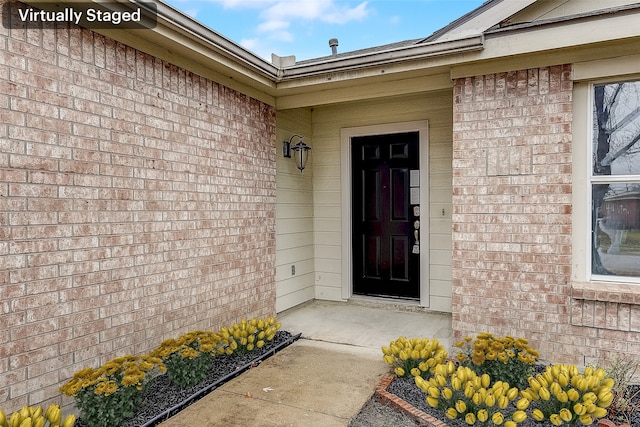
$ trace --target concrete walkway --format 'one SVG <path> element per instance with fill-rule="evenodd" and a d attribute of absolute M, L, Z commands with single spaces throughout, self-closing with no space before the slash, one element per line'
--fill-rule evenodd
<path fill-rule="evenodd" d="M 451 315 L 412 311 L 405 306 L 351 302 L 345 303 L 314 301 L 284 312 L 278 316 L 283 329 L 294 334 L 302 333 L 301 339 L 243 374 L 222 386 L 162 424 L 162 427 L 254 426 L 267 427 L 274 426 L 345 427 L 372 395 L 379 380 L 390 369 L 382 360 L 381 347 L 400 336 L 438 338 L 448 350 L 451 342 Z"/>

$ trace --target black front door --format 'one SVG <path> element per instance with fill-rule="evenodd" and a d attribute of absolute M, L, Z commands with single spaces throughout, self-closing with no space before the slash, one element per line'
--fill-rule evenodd
<path fill-rule="evenodd" d="M 413 208 L 420 202 L 411 199 L 411 191 L 419 191 L 411 181 L 411 172 L 419 169 L 419 132 L 395 134 L 357 137 L 351 139 L 352 160 L 353 266 L 353 290 L 354 294 L 415 299 L 419 299 L 420 281 L 419 249 L 417 245 L 419 212 Z"/>

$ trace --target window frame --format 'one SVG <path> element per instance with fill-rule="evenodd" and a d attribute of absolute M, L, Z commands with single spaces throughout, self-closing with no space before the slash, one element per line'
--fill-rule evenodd
<path fill-rule="evenodd" d="M 593 258 L 592 251 L 595 250 L 593 243 L 593 216 L 595 213 L 593 210 L 593 189 L 594 185 L 603 184 L 626 183 L 630 182 L 640 184 L 640 174 L 626 175 L 595 175 L 593 162 L 594 156 L 594 116 L 593 112 L 595 100 L 594 95 L 595 86 L 629 82 L 638 82 L 640 85 L 640 76 L 633 76 L 635 77 L 623 78 L 620 77 L 603 80 L 591 81 L 588 85 L 588 128 L 587 132 L 588 150 L 588 166 L 586 171 L 587 187 L 587 202 L 586 211 L 590 213 L 588 215 L 589 237 L 586 242 L 587 246 L 586 251 L 587 263 L 587 281 L 592 282 L 619 283 L 623 284 L 640 285 L 640 275 L 635 277 L 629 276 L 594 274 L 592 262 Z"/>

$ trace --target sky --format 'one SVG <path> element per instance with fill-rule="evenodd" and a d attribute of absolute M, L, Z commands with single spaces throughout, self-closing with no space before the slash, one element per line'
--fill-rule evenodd
<path fill-rule="evenodd" d="M 369 0 L 365 1 L 335 0 L 163 0 L 168 4 L 227 38 L 269 61 L 272 53 L 282 56 L 295 55 L 297 61 L 331 55 L 328 39 L 335 38 L 339 40 L 338 53 L 346 52 L 406 40 L 426 37 L 482 4 L 486 0 Z"/>

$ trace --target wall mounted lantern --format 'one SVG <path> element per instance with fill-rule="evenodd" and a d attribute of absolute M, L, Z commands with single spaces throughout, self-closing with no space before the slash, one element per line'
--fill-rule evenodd
<path fill-rule="evenodd" d="M 305 168 L 312 148 L 303 142 L 303 136 L 297 134 L 292 136 L 288 141 L 283 141 L 283 157 L 288 158 L 292 158 L 292 151 L 294 156 L 297 168 L 300 170 L 300 174 Z M 299 141 L 295 144 L 293 144 L 294 138 L 299 138 Z"/>

